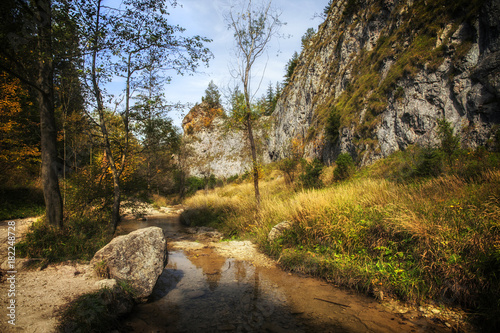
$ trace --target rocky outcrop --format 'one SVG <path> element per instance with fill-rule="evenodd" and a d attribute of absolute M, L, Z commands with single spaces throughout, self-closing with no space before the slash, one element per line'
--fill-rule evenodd
<path fill-rule="evenodd" d="M 463 146 L 472 148 L 487 144 L 500 124 L 500 6 L 498 1 L 492 0 L 465 2 L 461 6 L 452 1 L 396 0 L 340 0 L 334 2 L 326 20 L 301 54 L 296 68 L 279 101 L 273 116 L 275 126 L 270 136 L 269 155 L 273 161 L 289 156 L 291 139 L 304 140 L 306 157 L 318 157 L 330 163 L 342 152 L 350 152 L 361 165 L 368 164 L 397 150 L 401 150 L 412 144 L 432 145 L 437 143 L 437 121 L 444 118 L 450 122 L 462 141 Z M 340 115 L 339 139 L 329 139 L 324 130 L 331 112 L 336 112 Z"/>
<path fill-rule="evenodd" d="M 252 163 L 251 155 L 247 137 L 245 130 L 231 124 L 219 108 L 217 112 L 204 102 L 193 107 L 183 120 L 184 138 L 185 145 L 184 152 L 185 163 L 189 176 L 206 177 L 213 175 L 218 178 L 228 178 L 235 175 L 240 175 L 251 169 Z M 264 127 L 257 124 L 254 134 L 257 142 L 261 163 L 269 163 L 267 152 Z M 268 119 L 261 119 L 261 124 L 265 123 Z"/>
<path fill-rule="evenodd" d="M 108 244 L 97 252 L 91 261 L 91 265 L 102 275 L 107 275 L 108 278 L 127 282 L 134 289 L 134 296 L 136 300 L 142 300 L 148 297 L 152 291 L 167 262 L 167 243 L 161 228 L 155 227 L 151 227 L 137 230 L 127 235 L 120 236 L 115 238 Z"/>

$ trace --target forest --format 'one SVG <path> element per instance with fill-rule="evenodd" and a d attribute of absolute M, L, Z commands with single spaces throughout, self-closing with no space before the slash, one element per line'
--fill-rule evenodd
<path fill-rule="evenodd" d="M 180 131 L 173 124 L 167 113 L 176 105 L 169 105 L 163 96 L 162 88 L 170 81 L 169 73 L 190 73 L 213 57 L 206 45 L 211 41 L 201 36 L 184 37 L 182 27 L 167 23 L 168 8 L 176 2 L 127 1 L 114 7 L 101 1 L 40 1 L 36 2 L 6 1 L 2 3 L 2 37 L 1 65 L 2 93 L 1 113 L 2 121 L 1 144 L 2 196 L 5 200 L 2 210 L 2 218 L 27 216 L 46 208 L 46 224 L 55 227 L 61 231 L 66 230 L 78 219 L 99 216 L 100 222 L 111 219 L 110 229 L 111 235 L 118 222 L 121 202 L 131 193 L 144 199 L 153 193 L 170 193 L 179 192 L 180 171 L 173 155 L 180 147 Z M 118 81 L 123 83 L 119 94 L 108 92 L 110 82 Z"/>

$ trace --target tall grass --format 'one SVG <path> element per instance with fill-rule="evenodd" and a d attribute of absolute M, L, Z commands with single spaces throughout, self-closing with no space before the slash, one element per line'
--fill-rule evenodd
<path fill-rule="evenodd" d="M 367 293 L 384 292 L 412 302 L 432 299 L 464 306 L 488 318 L 490 327 L 498 327 L 500 288 L 500 170 L 489 170 L 471 180 L 452 175 L 422 179 L 409 183 L 394 182 L 380 178 L 360 177 L 319 190 L 291 190 L 285 186 L 283 178 L 262 182 L 262 203 L 258 213 L 254 204 L 251 184 L 230 185 L 207 193 L 199 193 L 185 201 L 192 211 L 199 211 L 203 224 L 211 223 L 231 235 L 252 238 L 269 254 L 275 257 L 284 267 L 322 277 L 337 284 L 354 288 Z M 273 226 L 282 221 L 291 221 L 294 227 L 273 243 L 267 242 L 267 235 Z"/>

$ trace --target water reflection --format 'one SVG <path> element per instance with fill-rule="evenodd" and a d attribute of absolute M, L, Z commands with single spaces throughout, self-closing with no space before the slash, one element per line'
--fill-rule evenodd
<path fill-rule="evenodd" d="M 220 256 L 212 248 L 217 245 L 206 240 L 199 242 L 194 235 L 180 225 L 178 216 L 151 216 L 145 221 L 134 220 L 122 221 L 117 232 L 124 234 L 140 228 L 158 226 L 164 230 L 169 242 L 169 263 L 158 280 L 148 303 L 137 306 L 124 323 L 132 332 L 315 332 L 450 332 L 446 327 L 433 323 L 414 312 L 409 312 L 404 315 L 395 315 L 382 309 L 380 305 L 371 299 L 340 290 L 320 280 L 296 275 L 291 275 L 276 268 L 255 267 L 250 263 Z"/>
<path fill-rule="evenodd" d="M 290 332 L 303 332 L 298 327 L 292 314 L 286 308 L 286 296 L 268 280 L 262 278 L 257 268 L 248 263 L 220 257 L 215 255 L 208 247 L 196 250 L 182 251 L 174 251 L 169 253 L 169 263 L 155 287 L 150 303 L 138 307 L 137 317 L 142 318 L 128 323 L 135 331 L 150 332 L 154 327 L 154 331 L 167 332 L 208 332 L 231 331 L 252 332 L 265 331 L 265 326 L 273 326 L 277 329 L 285 329 Z"/>
<path fill-rule="evenodd" d="M 124 235 L 129 233 L 138 229 L 155 226 L 162 228 L 166 235 L 174 235 L 183 232 L 183 228 L 179 221 L 179 217 L 174 215 L 155 215 L 153 216 L 147 216 L 144 220 L 134 219 L 126 219 L 122 220 L 118 226 L 116 231 L 116 235 Z"/>

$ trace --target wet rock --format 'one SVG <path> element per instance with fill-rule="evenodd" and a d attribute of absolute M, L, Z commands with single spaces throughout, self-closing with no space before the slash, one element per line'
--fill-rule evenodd
<path fill-rule="evenodd" d="M 279 238 L 283 235 L 285 231 L 290 230 L 292 227 L 292 223 L 288 221 L 284 221 L 274 226 L 268 235 L 268 241 L 271 242 Z"/>
<path fill-rule="evenodd" d="M 167 243 L 161 228 L 155 227 L 150 227 L 137 230 L 127 235 L 116 237 L 107 245 L 97 252 L 91 262 L 91 266 L 95 268 L 98 267 L 102 270 L 104 266 L 110 278 L 127 281 L 134 290 L 136 300 L 143 300 L 151 294 L 152 290 L 164 268 L 167 261 Z"/>

